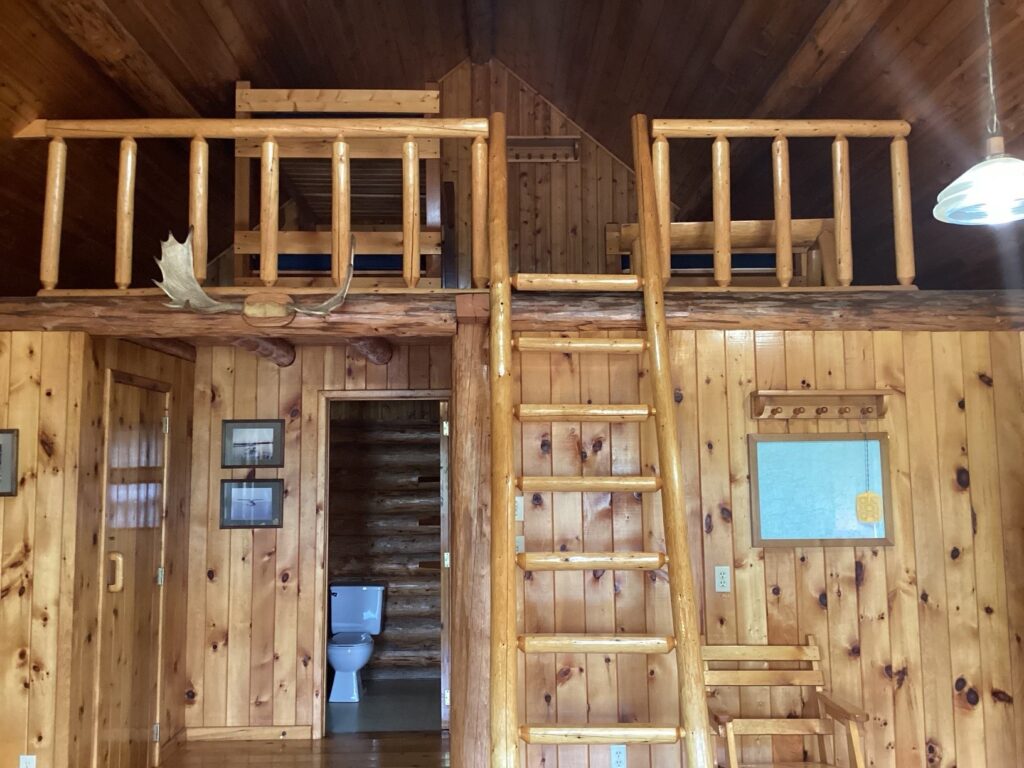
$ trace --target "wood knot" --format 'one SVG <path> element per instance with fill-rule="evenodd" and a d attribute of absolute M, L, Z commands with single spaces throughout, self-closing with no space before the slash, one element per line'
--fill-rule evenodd
<path fill-rule="evenodd" d="M 954 546 L 950 551 L 950 555 L 951 559 L 956 560 L 960 557 L 961 551 L 958 547 Z"/>
<path fill-rule="evenodd" d="M 968 703 L 972 706 L 976 706 L 979 702 L 980 698 L 976 690 L 972 687 L 967 690 L 965 697 Z"/>
<path fill-rule="evenodd" d="M 712 515 L 709 513 L 705 515 L 704 525 L 704 529 L 705 533 L 709 535 L 713 532 L 714 526 Z"/>
<path fill-rule="evenodd" d="M 954 687 L 955 691 L 959 692 L 963 691 L 967 684 L 966 680 L 963 676 L 959 676 L 954 683 Z"/>
<path fill-rule="evenodd" d="M 999 703 L 1013 704 L 1013 697 L 1004 690 L 994 688 L 992 691 L 992 696 L 993 700 Z"/>
<path fill-rule="evenodd" d="M 542 454 L 550 454 L 552 446 L 550 438 L 547 436 L 543 436 L 540 441 L 540 450 Z"/>
<path fill-rule="evenodd" d="M 923 603 L 928 603 L 929 599 L 929 595 L 928 595 L 927 591 L 922 591 L 920 595 L 920 598 Z"/>
<path fill-rule="evenodd" d="M 683 402 L 684 396 L 680 387 L 676 387 L 673 394 L 674 401 L 677 405 Z"/>
<path fill-rule="evenodd" d="M 781 588 L 777 585 L 773 585 L 771 589 L 772 595 L 776 597 L 780 596 L 781 594 Z"/>
<path fill-rule="evenodd" d="M 855 583 L 858 588 L 861 587 L 864 581 L 865 573 L 865 567 L 863 562 L 858 559 L 855 563 Z"/>
<path fill-rule="evenodd" d="M 956 482 L 960 489 L 965 490 L 970 487 L 970 477 L 969 470 L 964 467 L 958 467 L 956 470 Z"/>
<path fill-rule="evenodd" d="M 730 508 L 725 505 L 720 505 L 720 515 L 723 521 L 727 523 L 732 523 L 732 512 Z"/>
<path fill-rule="evenodd" d="M 993 387 L 993 378 L 988 374 L 984 372 L 978 372 L 978 378 L 985 386 L 989 387 Z"/>
<path fill-rule="evenodd" d="M 819 605 L 824 608 L 827 608 L 828 604 L 828 597 L 826 591 L 819 592 L 818 601 Z"/>

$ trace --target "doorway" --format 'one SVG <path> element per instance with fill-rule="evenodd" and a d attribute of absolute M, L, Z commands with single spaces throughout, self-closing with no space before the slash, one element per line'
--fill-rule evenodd
<path fill-rule="evenodd" d="M 336 672 L 329 661 L 326 667 L 326 734 L 402 731 L 439 732 L 447 728 L 450 699 L 447 615 L 450 566 L 448 551 L 448 403 L 440 399 L 337 399 L 328 402 L 327 583 L 327 633 L 329 658 L 333 629 L 342 629 L 340 621 L 350 587 L 381 588 L 383 613 L 379 634 L 373 635 L 369 661 L 359 670 L 359 702 L 341 701 L 350 685 L 334 686 Z"/>
<path fill-rule="evenodd" d="M 99 645 L 96 696 L 96 765 L 144 767 L 155 764 L 158 737 L 160 670 L 161 597 L 168 413 L 170 385 L 132 375 L 111 371 L 107 377 L 105 402 L 106 426 L 102 530 L 104 579 L 99 599 Z"/>

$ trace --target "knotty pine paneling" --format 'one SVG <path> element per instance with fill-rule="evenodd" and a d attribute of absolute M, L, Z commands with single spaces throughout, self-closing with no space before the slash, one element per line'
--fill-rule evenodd
<path fill-rule="evenodd" d="M 443 116 L 488 116 L 497 110 L 506 114 L 508 136 L 549 135 L 580 135 L 580 161 L 569 163 L 512 163 L 509 168 L 509 253 L 512 272 L 599 273 L 609 271 L 606 263 L 604 227 L 607 222 L 623 222 L 636 220 L 632 171 L 530 86 L 496 59 L 485 65 L 473 65 L 467 60 L 449 72 L 440 82 Z M 468 285 L 471 235 L 470 218 L 470 143 L 445 139 L 442 143 L 442 181 L 455 183 L 458 251 L 461 277 Z"/>
<path fill-rule="evenodd" d="M 974 766 L 1023 764 L 1024 708 L 1014 704 L 1024 693 L 1024 562 L 1024 475 L 1018 465 L 1024 450 L 1024 336 L 1017 333 L 979 333 L 699 330 L 671 333 L 672 372 L 677 396 L 691 546 L 696 549 L 705 635 L 711 643 L 794 643 L 813 633 L 823 651 L 826 677 L 837 696 L 864 706 L 871 715 L 864 741 L 870 765 Z M 890 435 L 895 537 L 893 547 L 761 549 L 751 546 L 747 435 L 753 432 L 840 432 L 884 430 Z M 538 723 L 572 719 L 673 721 L 677 716 L 674 666 L 670 657 L 548 655 L 527 656 L 523 689 L 526 717 Z M 526 631 L 670 631 L 665 574 L 597 573 L 530 574 L 523 582 Z M 528 549 L 664 549 L 660 499 L 620 494 L 534 494 L 525 500 L 526 521 L 518 526 Z M 657 464 L 653 430 L 645 425 L 528 423 L 516 429 L 523 472 L 580 474 L 648 472 Z M 516 370 L 520 402 L 636 402 L 648 390 L 646 364 L 631 357 L 520 354 Z M 756 388 L 876 388 L 895 390 L 885 419 L 861 421 L 756 421 L 750 418 L 749 393 Z M 799 689 L 714 690 L 724 705 L 745 715 L 786 716 L 806 708 Z M 526 746 L 527 764 L 606 765 L 608 750 L 577 747 Z M 744 761 L 801 759 L 805 746 L 800 738 L 746 738 L 741 745 Z M 630 765 L 678 766 L 678 747 L 630 747 Z M 712 568 L 724 564 L 734 567 L 734 591 L 715 593 Z M 848 765 L 845 744 L 838 745 L 840 765 Z"/>
<path fill-rule="evenodd" d="M 121 341 L 92 339 L 81 333 L 0 332 L 0 427 L 19 429 L 19 495 L 0 499 L 0 692 L 0 763 L 14 765 L 19 754 L 36 754 L 40 766 L 87 765 L 92 754 L 100 532 L 102 513 L 103 400 L 105 373 L 110 368 L 170 383 L 169 484 L 167 489 L 163 658 L 152 661 L 161 664 L 165 691 L 160 706 L 163 741 L 173 738 L 183 728 L 183 707 L 176 693 L 183 670 L 181 651 L 184 637 L 187 498 L 191 421 L 192 364 Z"/>
<path fill-rule="evenodd" d="M 377 367 L 343 346 L 300 346 L 294 364 L 284 369 L 232 347 L 200 347 L 196 363 L 195 409 L 188 578 L 189 612 L 184 681 L 177 693 L 186 703 L 186 727 L 208 729 L 250 727 L 317 726 L 324 660 L 317 650 L 326 630 L 323 606 L 318 603 L 318 579 L 324 579 L 324 568 L 317 555 L 324 544 L 323 508 L 318 497 L 320 441 L 318 411 L 321 390 L 406 390 L 447 389 L 452 382 L 449 344 L 397 346 L 390 364 Z M 219 525 L 219 480 L 246 477 L 249 471 L 220 469 L 221 421 L 232 418 L 281 418 L 285 420 L 285 467 L 255 470 L 255 477 L 285 480 L 284 526 L 276 530 L 220 530 Z"/>

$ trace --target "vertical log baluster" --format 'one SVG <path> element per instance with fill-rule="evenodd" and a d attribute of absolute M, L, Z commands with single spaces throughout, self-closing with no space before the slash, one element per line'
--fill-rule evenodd
<path fill-rule="evenodd" d="M 835 243 L 837 270 L 837 278 L 840 285 L 845 287 L 851 285 L 853 277 L 852 252 L 852 225 L 849 166 L 849 141 L 843 136 L 836 136 L 832 146 L 833 184 L 835 231 Z"/>
<path fill-rule="evenodd" d="M 912 285 L 915 278 L 915 260 L 913 236 L 908 147 L 906 137 L 895 137 L 890 146 L 896 267 L 897 282 L 901 285 Z"/>
<path fill-rule="evenodd" d="M 420 249 L 419 245 L 420 225 L 419 159 L 417 142 L 410 136 L 403 145 L 403 275 L 407 287 L 416 287 L 420 274 Z"/>
<path fill-rule="evenodd" d="M 488 168 L 487 170 L 488 152 L 487 142 L 480 136 L 473 140 L 471 161 L 472 183 L 472 253 L 471 262 L 473 288 L 485 288 L 488 280 L 489 262 L 487 232 Z"/>
<path fill-rule="evenodd" d="M 788 140 L 783 136 L 778 136 L 772 142 L 774 206 L 776 235 L 776 276 L 781 287 L 789 287 L 793 274 L 792 224 L 791 205 L 790 170 Z"/>
<path fill-rule="evenodd" d="M 272 137 L 263 141 L 261 151 L 260 271 L 260 279 L 268 287 L 276 284 L 278 275 L 279 160 L 278 142 Z"/>
<path fill-rule="evenodd" d="M 727 287 L 731 282 L 731 195 L 729 143 L 725 137 L 719 136 L 714 140 L 712 148 L 714 243 L 714 280 L 719 287 Z"/>
<path fill-rule="evenodd" d="M 193 266 L 196 278 L 199 283 L 205 282 L 207 275 L 208 249 L 208 144 L 204 138 L 197 136 L 192 139 L 190 150 L 190 173 L 189 220 L 192 232 Z"/>
<path fill-rule="evenodd" d="M 342 286 L 348 279 L 351 257 L 351 182 L 349 144 L 340 137 L 332 144 L 332 260 L 331 264 L 332 280 L 335 286 Z"/>
<path fill-rule="evenodd" d="M 667 284 L 671 274 L 671 218 L 670 167 L 669 142 L 663 135 L 658 135 L 654 141 L 652 151 L 654 186 L 657 205 L 659 242 L 660 246 L 659 256 L 663 281 Z"/>
<path fill-rule="evenodd" d="M 42 242 L 40 260 L 40 279 L 43 289 L 52 289 L 56 287 L 58 279 L 66 171 L 66 161 L 67 149 L 65 141 L 58 137 L 51 140 L 48 151 L 47 179 L 44 202 Z"/>
<path fill-rule="evenodd" d="M 117 200 L 115 246 L 115 284 L 118 289 L 125 290 L 130 287 L 132 280 L 132 249 L 134 210 L 134 197 L 137 163 L 137 144 L 133 138 L 127 136 L 121 140 Z"/>

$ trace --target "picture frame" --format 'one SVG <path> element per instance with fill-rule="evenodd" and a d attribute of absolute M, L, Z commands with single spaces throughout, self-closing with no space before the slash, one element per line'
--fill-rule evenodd
<path fill-rule="evenodd" d="M 282 479 L 249 479 L 245 480 L 221 480 L 221 502 L 220 525 L 221 529 L 254 528 L 280 528 L 283 524 L 283 502 L 284 488 Z"/>
<path fill-rule="evenodd" d="M 284 419 L 238 420 L 231 419 L 222 421 L 221 468 L 282 468 L 284 464 Z"/>
<path fill-rule="evenodd" d="M 17 495 L 18 487 L 18 446 L 19 432 L 15 429 L 2 429 L 0 433 L 0 497 Z"/>
<path fill-rule="evenodd" d="M 892 529 L 893 510 L 889 465 L 888 434 L 879 432 L 853 433 L 754 434 L 748 436 L 751 501 L 752 542 L 754 547 L 849 546 L 885 546 L 894 544 Z"/>

